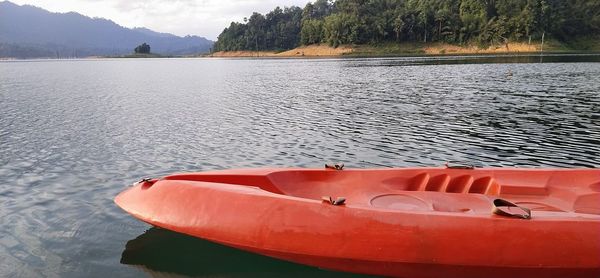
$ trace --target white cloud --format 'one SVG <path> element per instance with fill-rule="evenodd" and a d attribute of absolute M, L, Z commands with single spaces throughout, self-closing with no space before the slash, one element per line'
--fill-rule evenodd
<path fill-rule="evenodd" d="M 112 20 L 121 25 L 128 27 L 146 27 L 155 31 L 172 33 L 181 36 L 190 34 L 202 36 L 215 40 L 219 33 L 233 21 L 241 22 L 244 17 L 248 17 L 254 12 L 266 13 L 278 6 L 282 7 L 295 5 L 302 7 L 311 0 L 267 0 L 263 1 L 257 0 L 231 0 L 227 1 L 207 0 L 109 0 L 9 0 L 18 4 L 27 4 L 40 7 L 53 12 L 67 12 L 74 11 L 90 17 L 100 17 Z"/>

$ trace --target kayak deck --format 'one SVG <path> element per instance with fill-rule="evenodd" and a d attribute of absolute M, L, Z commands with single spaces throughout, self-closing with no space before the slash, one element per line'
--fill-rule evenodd
<path fill-rule="evenodd" d="M 398 169 L 332 170 L 310 169 L 244 169 L 170 175 L 161 179 L 139 183 L 120 194 L 115 200 L 118 205 L 137 218 L 150 224 L 268 256 L 329 269 L 377 275 L 408 277 L 504 277 L 600 277 L 600 169 L 561 170 L 557 169 L 493 169 L 404 168 Z M 515 204 L 505 210 L 531 209 L 531 219 L 520 219 L 492 214 L 496 199 L 506 200 Z M 322 201 L 323 197 L 334 199 L 345 197 L 343 204 L 337 205 Z"/>
<path fill-rule="evenodd" d="M 323 196 L 342 197 L 346 198 L 346 204 L 357 206 L 370 206 L 375 208 L 407 211 L 429 211 L 484 214 L 489 215 L 491 208 L 490 197 L 503 197 L 537 212 L 555 212 L 546 215 L 560 215 L 558 213 L 575 213 L 600 215 L 600 170 L 540 170 L 506 169 L 482 170 L 431 168 L 427 169 L 417 168 L 415 169 L 383 170 L 349 170 L 343 171 L 321 170 L 285 170 L 262 174 L 257 174 L 253 169 L 251 174 L 244 174 L 244 170 L 238 170 L 230 174 L 226 171 L 174 175 L 164 178 L 170 180 L 186 180 L 224 183 L 258 187 L 263 190 L 278 194 L 320 201 Z M 440 193 L 459 193 L 457 194 L 438 194 Z"/>

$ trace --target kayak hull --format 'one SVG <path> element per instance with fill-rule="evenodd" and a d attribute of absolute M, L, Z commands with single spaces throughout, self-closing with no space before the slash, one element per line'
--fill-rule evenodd
<path fill-rule="evenodd" d="M 412 168 L 408 169 L 372 170 L 260 169 L 237 170 L 171 175 L 158 181 L 140 183 L 119 194 L 115 200 L 118 205 L 137 218 L 150 224 L 263 255 L 328 269 L 376 275 L 403 277 L 495 277 L 600 277 L 600 195 L 595 187 L 600 187 L 600 170 L 544 170 Z M 503 198 L 532 209 L 532 219 L 520 219 L 492 214 L 492 199 Z M 343 205 L 335 205 L 321 200 L 322 196 L 347 198 Z"/>

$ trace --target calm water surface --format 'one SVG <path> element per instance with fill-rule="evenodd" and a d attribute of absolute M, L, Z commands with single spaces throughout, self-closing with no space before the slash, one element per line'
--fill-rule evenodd
<path fill-rule="evenodd" d="M 545 58 L 545 63 L 518 63 L 539 61 L 538 57 L 512 60 L 507 64 L 491 64 L 484 58 L 470 57 L 466 61 L 451 58 L 349 59 L 297 60 L 157 59 L 1 62 L 0 70 L 0 276 L 53 277 L 180 275 L 231 277 L 264 276 L 351 276 L 297 265 L 250 254 L 149 226 L 134 219 L 115 206 L 112 200 L 116 194 L 141 177 L 157 177 L 174 172 L 262 166 L 320 167 L 327 162 L 343 162 L 349 167 L 416 166 L 438 166 L 449 160 L 468 162 L 483 166 L 554 167 L 600 167 L 600 64 L 597 57 Z"/>

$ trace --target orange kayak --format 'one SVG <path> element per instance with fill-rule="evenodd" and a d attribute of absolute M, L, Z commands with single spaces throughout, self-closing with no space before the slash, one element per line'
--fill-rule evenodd
<path fill-rule="evenodd" d="M 397 169 L 243 169 L 170 175 L 158 180 L 143 180 L 115 197 L 116 204 L 135 217 L 153 225 L 256 253 L 326 269 L 384 276 L 412 277 L 600 277 L 600 169 L 517 169 L 495 168 L 467 169 L 443 168 L 401 168 Z"/>

